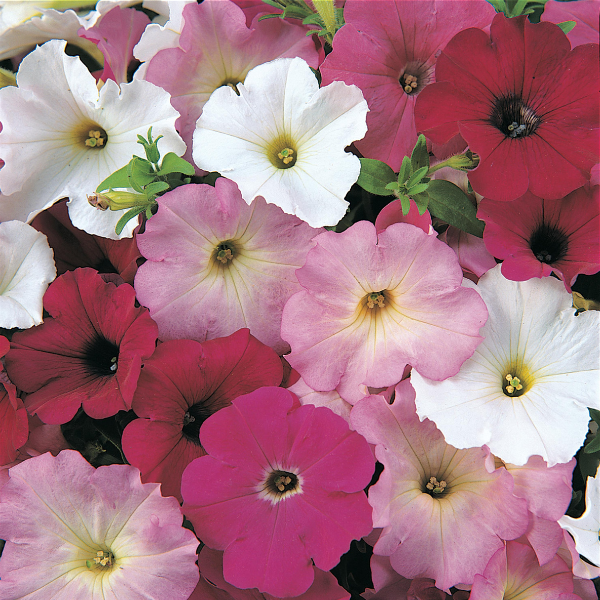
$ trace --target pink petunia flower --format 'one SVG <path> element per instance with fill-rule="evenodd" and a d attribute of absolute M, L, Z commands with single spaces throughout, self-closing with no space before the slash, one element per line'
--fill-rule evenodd
<path fill-rule="evenodd" d="M 542 21 L 548 21 L 556 24 L 567 21 L 575 21 L 576 25 L 567 35 L 573 47 L 583 44 L 592 43 L 598 44 L 599 40 L 599 15 L 600 9 L 597 0 L 579 0 L 576 2 L 561 2 L 554 0 L 548 0 L 544 5 L 544 9 L 540 19 Z"/>
<path fill-rule="evenodd" d="M 546 200 L 529 193 L 510 203 L 501 203 L 486 199 L 481 202 L 477 216 L 486 222 L 484 241 L 488 250 L 496 257 L 504 260 L 501 269 L 503 275 L 508 279 L 519 281 L 549 276 L 553 271 L 563 280 L 567 291 L 571 292 L 571 286 L 579 274 L 592 275 L 600 270 L 600 245 L 598 234 L 600 219 L 600 209 L 599 186 L 583 186 L 560 200 Z"/>
<path fill-rule="evenodd" d="M 224 2 L 220 0 L 206 0 L 200 5 L 195 3 L 185 7 L 183 11 L 184 24 L 179 40 L 179 47 L 160 50 L 148 64 L 145 79 L 163 88 L 171 94 L 171 103 L 181 115 L 175 125 L 188 147 L 186 158 L 191 161 L 192 137 L 203 108 L 213 92 L 219 87 L 243 83 L 248 72 L 257 65 L 282 57 L 301 57 L 315 69 L 318 65 L 317 51 L 311 38 L 306 36 L 306 28 L 276 19 L 261 21 L 256 20 L 248 27 L 243 10 L 231 2 Z"/>
<path fill-rule="evenodd" d="M 568 565 L 557 554 L 546 565 L 540 566 L 533 550 L 527 546 L 514 541 L 508 541 L 505 548 L 499 549 L 492 557 L 482 574 L 476 574 L 469 600 L 503 600 L 515 598 L 522 600 L 539 600 L 543 598 L 550 598 L 558 600 L 581 600 L 580 596 L 573 593 L 573 575 Z"/>
<path fill-rule="evenodd" d="M 400 381 L 406 364 L 437 379 L 443 379 L 456 372 L 481 341 L 478 332 L 488 316 L 485 305 L 472 291 L 461 287 L 462 273 L 455 254 L 448 246 L 414 226 L 403 223 L 392 224 L 377 236 L 374 224 L 362 220 L 342 233 L 327 232 L 315 237 L 316 247 L 308 253 L 305 265 L 295 273 L 304 290 L 291 297 L 283 310 L 282 337 L 290 343 L 293 351 L 286 358 L 311 388 L 321 391 L 337 390 L 343 398 L 352 403 L 365 395 L 358 388 L 362 385 L 384 388 Z"/>
<path fill-rule="evenodd" d="M 479 167 L 469 173 L 469 180 L 475 192 L 493 200 L 512 201 L 529 191 L 548 200 L 562 198 L 588 181 L 592 167 L 598 162 L 598 45 L 587 44 L 571 49 L 567 37 L 557 26 L 550 23 L 530 24 L 525 16 L 508 19 L 500 12 L 494 19 L 489 36 L 481 30 L 472 28 L 457 34 L 441 53 L 436 66 L 436 83 L 428 87 L 419 95 L 415 108 L 416 128 L 436 143 L 445 143 L 459 132 L 480 159 Z"/>
<path fill-rule="evenodd" d="M 396 386 L 395 400 L 391 406 L 380 395 L 360 400 L 352 411 L 351 420 L 356 430 L 376 446 L 376 459 L 384 465 L 384 470 L 378 482 L 369 489 L 369 501 L 373 508 L 373 525 L 384 528 L 373 553 L 390 557 L 392 567 L 406 578 L 423 577 L 434 579 L 437 588 L 446 589 L 458 583 L 470 584 L 477 573 L 481 573 L 496 550 L 502 548 L 506 539 L 515 539 L 525 532 L 528 521 L 526 501 L 513 495 L 513 481 L 508 472 L 501 468 L 489 474 L 484 462 L 489 451 L 481 448 L 458 450 L 445 442 L 442 434 L 430 420 L 419 421 L 414 404 L 415 392 L 407 379 Z"/>
<path fill-rule="evenodd" d="M 434 81 L 434 71 L 437 55 L 456 33 L 468 27 L 484 28 L 490 25 L 495 13 L 493 7 L 484 0 L 455 1 L 443 0 L 407 0 L 381 1 L 347 0 L 344 11 L 345 25 L 335 36 L 333 49 L 321 66 L 323 86 L 337 80 L 356 85 L 362 90 L 370 110 L 367 116 L 368 131 L 363 139 L 355 142 L 357 149 L 365 156 L 384 161 L 398 172 L 404 155 L 409 155 L 417 140 L 414 113 L 415 99 L 425 87 Z"/>
<path fill-rule="evenodd" d="M 161 197 L 159 211 L 148 223 L 144 234 L 137 236 L 138 247 L 148 261 L 139 268 L 134 282 L 138 300 L 150 309 L 151 316 L 157 322 L 161 340 L 187 338 L 202 341 L 228 335 L 247 326 L 253 336 L 282 354 L 290 347 L 280 337 L 281 312 L 290 296 L 301 289 L 294 271 L 303 265 L 313 237 L 320 231 L 258 198 L 248 207 L 234 182 L 220 177 L 214 187 L 207 185 L 188 185 L 179 187 Z"/>
<path fill-rule="evenodd" d="M 14 334 L 6 361 L 7 372 L 18 388 L 26 392 L 25 405 L 29 412 L 38 415 L 45 423 L 62 424 L 72 419 L 80 406 L 91 418 L 100 419 L 114 415 L 120 410 L 129 410 L 140 372 L 142 360 L 153 354 L 158 330 L 145 308 L 135 308 L 135 296 L 133 288 L 126 283 L 117 287 L 111 283 L 105 283 L 93 269 L 78 269 L 66 273 L 53 282 L 44 296 L 44 308 L 51 315 L 40 326 Z"/>
<path fill-rule="evenodd" d="M 222 409 L 206 420 L 201 429 L 200 440 L 208 454 L 193 461 L 184 472 L 182 482 L 183 510 L 192 523 L 198 536 L 211 548 L 224 551 L 224 580 L 238 588 L 253 588 L 278 597 L 297 596 L 307 591 L 314 579 L 313 561 L 317 568 L 326 571 L 334 567 L 353 540 L 368 534 L 372 530 L 371 511 L 362 489 L 369 483 L 374 467 L 373 456 L 366 441 L 330 410 L 309 405 L 301 406 L 294 394 L 281 388 L 266 387 L 234 400 L 232 406 Z"/>
<path fill-rule="evenodd" d="M 282 377 L 282 364 L 277 354 L 250 335 L 246 328 L 226 337 L 200 343 L 190 340 L 175 340 L 160 344 L 151 358 L 145 362 L 131 406 L 138 417 L 125 428 L 122 439 L 123 451 L 130 464 L 139 468 L 144 482 L 158 482 L 162 484 L 163 495 L 172 495 L 181 500 L 180 488 L 182 472 L 193 459 L 206 454 L 199 440 L 200 426 L 212 414 L 231 403 L 232 399 L 266 385 L 280 385 Z"/>
<path fill-rule="evenodd" d="M 0 595 L 3 599 L 60 600 L 187 600 L 198 580 L 198 571 L 195 564 L 197 541 L 193 533 L 182 527 L 182 516 L 176 499 L 161 497 L 159 484 L 142 484 L 137 469 L 128 465 L 111 465 L 94 469 L 77 451 L 65 450 L 55 458 L 48 453 L 28 460 L 12 468 L 9 481 L 0 491 L 0 538 L 7 540 L 0 561 Z"/>

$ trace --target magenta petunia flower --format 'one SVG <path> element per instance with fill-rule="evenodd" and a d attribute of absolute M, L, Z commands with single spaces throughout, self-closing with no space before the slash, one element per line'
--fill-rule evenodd
<path fill-rule="evenodd" d="M 581 596 L 573 593 L 573 575 L 568 565 L 556 554 L 551 561 L 540 567 L 533 550 L 526 545 L 513 541 L 508 541 L 505 548 L 499 549 L 490 560 L 483 573 L 476 575 L 471 591 L 470 600 L 504 600 L 508 599 L 531 600 L 538 600 L 549 598 L 560 600 L 581 600 Z"/>
<path fill-rule="evenodd" d="M 184 472 L 182 481 L 183 511 L 193 524 L 198 537 L 211 548 L 224 551 L 224 579 L 239 588 L 256 588 L 277 597 L 297 596 L 307 591 L 314 579 L 313 565 L 325 572 L 334 567 L 353 539 L 367 535 L 372 530 L 371 511 L 362 489 L 370 482 L 374 467 L 372 452 L 363 437 L 350 431 L 346 422 L 330 410 L 309 405 L 301 406 L 294 394 L 281 388 L 266 387 L 234 400 L 231 407 L 224 408 L 207 419 L 201 428 L 200 439 L 208 454 L 193 461 Z"/>
<path fill-rule="evenodd" d="M 315 69 L 318 65 L 318 56 L 314 43 L 304 27 L 285 22 L 280 19 L 256 20 L 248 27 L 243 10 L 231 2 L 224 2 L 220 0 L 206 0 L 201 4 L 190 4 L 183 9 L 184 25 L 179 38 L 179 47 L 161 50 L 150 61 L 144 78 L 171 93 L 171 103 L 181 115 L 175 125 L 187 145 L 186 158 L 191 161 L 192 137 L 203 108 L 213 92 L 221 86 L 234 86 L 244 82 L 246 75 L 255 66 L 282 57 L 301 57 Z M 264 9 L 270 8 L 263 4 Z"/>
<path fill-rule="evenodd" d="M 57 600 L 187 600 L 198 580 L 198 571 L 195 564 L 197 541 L 193 533 L 182 527 L 182 516 L 176 499 L 161 497 L 159 484 L 141 484 L 138 470 L 128 465 L 110 465 L 94 469 L 77 451 L 65 450 L 55 458 L 48 453 L 24 462 L 10 469 L 10 479 L 0 490 L 0 538 L 7 540 L 0 561 L 0 597 L 4 599 Z"/>
<path fill-rule="evenodd" d="M 530 24 L 526 17 L 507 18 L 500 12 L 493 20 L 489 36 L 481 30 L 472 28 L 459 33 L 450 41 L 437 60 L 436 83 L 428 87 L 419 95 L 415 108 L 416 128 L 436 143 L 444 143 L 458 133 L 467 141 L 471 150 L 480 156 L 480 165 L 468 174 L 474 191 L 493 200 L 512 201 L 529 191 L 548 200 L 562 198 L 589 180 L 591 168 L 598 162 L 598 94 L 599 80 L 598 45 L 587 44 L 571 49 L 567 37 L 556 25 L 549 23 Z"/>
<path fill-rule="evenodd" d="M 78 269 L 66 273 L 53 282 L 44 296 L 44 308 L 51 315 L 40 326 L 14 334 L 6 361 L 7 372 L 18 388 L 26 392 L 25 405 L 28 411 L 39 416 L 45 423 L 62 424 L 72 419 L 80 406 L 91 418 L 100 419 L 114 415 L 120 410 L 129 410 L 141 368 L 142 360 L 153 354 L 158 330 L 145 308 L 135 308 L 135 296 L 133 288 L 126 283 L 117 287 L 111 283 L 105 283 L 93 269 Z"/>
<path fill-rule="evenodd" d="M 503 467 L 489 473 L 484 464 L 489 451 L 481 448 L 458 450 L 446 443 L 442 434 L 430 420 L 419 421 L 414 405 L 414 390 L 407 379 L 396 386 L 395 400 L 391 406 L 380 395 L 360 400 L 352 411 L 351 420 L 356 430 L 376 446 L 376 457 L 385 467 L 377 483 L 369 489 L 369 501 L 373 508 L 374 527 L 384 527 L 383 531 L 374 548 L 374 553 L 390 557 L 392 567 L 406 578 L 423 577 L 435 579 L 437 588 L 446 589 L 458 583 L 471 584 L 476 573 L 481 573 L 494 552 L 504 546 L 504 540 L 517 538 L 526 531 L 528 520 L 526 501 L 513 495 L 513 479 Z"/>
<path fill-rule="evenodd" d="M 293 351 L 286 358 L 311 388 L 321 391 L 337 390 L 343 398 L 352 403 L 362 397 L 359 386 L 387 387 L 400 381 L 406 364 L 437 379 L 443 379 L 456 372 L 481 341 L 478 332 L 488 316 L 486 307 L 473 291 L 461 287 L 462 273 L 455 253 L 446 245 L 413 225 L 401 223 L 391 225 L 377 236 L 374 224 L 362 220 L 342 233 L 327 232 L 315 237 L 316 247 L 308 253 L 305 265 L 296 272 L 299 282 L 305 289 L 291 297 L 283 310 L 282 337 L 290 343 Z"/>
<path fill-rule="evenodd" d="M 488 251 L 496 257 L 504 260 L 501 269 L 503 275 L 508 279 L 520 281 L 547 276 L 554 272 L 564 281 L 567 291 L 571 292 L 571 286 L 579 274 L 592 275 L 600 270 L 600 244 L 598 236 L 600 221 L 600 209 L 599 186 L 585 186 L 573 192 L 561 200 L 546 200 L 529 193 L 509 204 L 484 199 L 479 206 L 478 217 L 486 222 L 484 240 Z"/>
<path fill-rule="evenodd" d="M 258 198 L 248 207 L 235 183 L 220 177 L 214 187 L 207 185 L 184 185 L 162 196 L 158 213 L 148 222 L 145 233 L 137 237 L 138 247 L 148 261 L 140 267 L 135 279 L 135 288 L 139 302 L 150 309 L 151 316 L 157 322 L 161 340 L 187 338 L 202 341 L 228 335 L 247 326 L 253 336 L 282 354 L 290 347 L 280 337 L 281 312 L 287 299 L 301 288 L 295 276 L 295 270 L 303 265 L 313 237 L 320 231 Z"/>
<path fill-rule="evenodd" d="M 495 13 L 493 7 L 484 0 L 453 1 L 443 0 L 409 0 L 379 1 L 347 0 L 344 11 L 345 26 L 336 33 L 333 50 L 321 66 L 323 86 L 337 80 L 357 85 L 362 91 L 370 109 L 367 118 L 368 131 L 363 139 L 355 142 L 355 146 L 365 156 L 386 162 L 397 172 L 400 168 L 403 157 L 410 154 L 417 140 L 414 112 L 416 98 L 425 87 L 434 81 L 434 71 L 437 55 L 456 33 L 468 27 L 484 28 L 490 25 Z"/>
<path fill-rule="evenodd" d="M 556 24 L 567 21 L 575 21 L 576 25 L 567 35 L 573 47 L 583 44 L 592 43 L 598 44 L 599 40 L 599 8 L 597 0 L 580 0 L 566 3 L 554 0 L 548 0 L 544 5 L 544 9 L 540 19 L 542 21 L 548 21 Z"/>
<path fill-rule="evenodd" d="M 199 441 L 200 426 L 211 414 L 228 405 L 236 397 L 267 385 L 278 386 L 281 382 L 283 371 L 281 361 L 276 353 L 250 335 L 246 328 L 226 337 L 200 343 L 190 340 L 175 340 L 160 344 L 151 358 L 145 361 L 131 406 L 138 417 L 125 428 L 122 439 L 123 451 L 130 464 L 139 468 L 144 482 L 158 482 L 162 484 L 163 495 L 172 495 L 181 500 L 180 488 L 182 472 L 193 459 L 206 454 Z"/>

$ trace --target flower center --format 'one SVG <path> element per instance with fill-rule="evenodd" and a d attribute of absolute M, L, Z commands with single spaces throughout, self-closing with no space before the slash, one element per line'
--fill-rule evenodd
<path fill-rule="evenodd" d="M 113 554 L 110 550 L 106 551 L 98 550 L 93 560 L 87 560 L 86 565 L 88 569 L 105 570 L 112 568 L 115 559 Z"/>
<path fill-rule="evenodd" d="M 291 495 L 300 491 L 300 484 L 298 476 L 291 472 L 280 470 L 275 470 L 269 474 L 265 483 L 266 491 L 272 496 L 278 499 Z"/>
<path fill-rule="evenodd" d="M 365 297 L 366 305 L 369 309 L 384 308 L 385 306 L 385 299 L 384 291 L 380 291 L 378 292 L 374 292 L 369 294 Z"/>
<path fill-rule="evenodd" d="M 414 92 L 418 85 L 418 79 L 415 75 L 405 74 L 400 77 L 400 82 L 406 94 L 410 94 Z"/>
<path fill-rule="evenodd" d="M 447 484 L 445 480 L 438 481 L 436 477 L 431 477 L 428 482 L 425 486 L 424 492 L 428 493 L 433 496 L 438 496 L 442 494 L 447 488 Z"/>
<path fill-rule="evenodd" d="M 184 415 L 182 427 L 182 433 L 185 438 L 197 445 L 200 445 L 199 434 L 202 423 L 210 416 L 213 414 L 214 410 L 211 409 L 204 400 L 192 405 Z"/>
<path fill-rule="evenodd" d="M 493 107 L 489 122 L 506 136 L 510 138 L 519 138 L 526 137 L 534 133 L 542 121 L 532 108 L 528 107 L 521 98 L 512 95 L 497 98 Z"/>
<path fill-rule="evenodd" d="M 214 251 L 213 259 L 222 265 L 226 265 L 231 262 L 236 254 L 236 248 L 234 244 L 231 240 L 227 240 L 218 244 Z"/>
<path fill-rule="evenodd" d="M 510 397 L 517 397 L 523 395 L 526 391 L 526 381 L 520 377 L 515 375 L 512 373 L 507 373 L 504 378 L 503 383 L 503 390 L 504 394 Z"/>
<path fill-rule="evenodd" d="M 84 349 L 84 362 L 89 373 L 98 376 L 108 376 L 116 374 L 118 367 L 118 362 L 119 350 L 118 346 L 103 337 L 99 335 Z"/>
<path fill-rule="evenodd" d="M 278 167 L 283 169 L 292 167 L 295 163 L 297 157 L 295 152 L 292 148 L 286 147 L 279 152 L 278 151 L 277 157 L 281 164 L 278 165 Z"/>
<path fill-rule="evenodd" d="M 98 129 L 92 129 L 88 131 L 88 138 L 84 141 L 85 145 L 91 148 L 101 148 L 106 144 L 108 137 L 104 129 L 100 128 Z"/>
<path fill-rule="evenodd" d="M 529 241 L 529 245 L 536 259 L 543 263 L 552 264 L 564 258 L 568 250 L 568 238 L 561 229 L 545 224 L 541 224 L 532 234 Z"/>
<path fill-rule="evenodd" d="M 289 136 L 281 135 L 278 138 L 270 142 L 266 148 L 266 153 L 268 158 L 272 165 L 278 169 L 286 169 L 291 168 L 296 164 L 298 157 L 298 149 L 296 144 L 292 142 Z"/>

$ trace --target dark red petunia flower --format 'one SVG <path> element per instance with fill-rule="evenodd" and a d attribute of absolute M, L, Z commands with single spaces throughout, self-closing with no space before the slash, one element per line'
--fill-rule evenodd
<path fill-rule="evenodd" d="M 459 132 L 472 150 L 480 156 L 480 165 L 468 174 L 473 190 L 487 198 L 500 201 L 512 201 L 529 192 L 547 199 L 562 198 L 588 181 L 592 167 L 598 162 L 598 136 L 599 64 L 597 44 L 585 44 L 571 50 L 569 41 L 559 27 L 551 23 L 530 24 L 526 17 L 507 18 L 499 12 L 492 23 L 489 36 L 481 30 L 472 28 L 460 32 L 450 41 L 437 60 L 436 83 L 425 88 L 416 100 L 415 115 L 417 129 L 438 144 L 445 143 Z"/>
<path fill-rule="evenodd" d="M 206 453 L 200 444 L 199 436 L 200 426 L 212 414 L 231 403 L 235 398 L 265 386 L 280 385 L 284 368 L 278 355 L 251 335 L 248 329 L 242 329 L 229 336 L 200 343 L 192 340 L 173 340 L 160 344 L 151 358 L 145 362 L 133 401 L 133 409 L 140 418 L 130 423 L 123 432 L 122 443 L 124 453 L 129 463 L 140 469 L 143 482 L 158 482 L 162 484 L 162 493 L 182 499 L 180 491 L 181 477 L 186 466 L 194 459 Z"/>
<path fill-rule="evenodd" d="M 522 281 L 537 277 L 549 276 L 553 271 L 563 280 L 568 292 L 579 274 L 593 275 L 600 270 L 600 249 L 598 235 L 600 221 L 599 186 L 585 186 L 573 192 L 561 200 L 546 200 L 529 193 L 509 204 L 485 199 L 481 201 L 477 217 L 486 222 L 484 240 L 487 250 L 494 256 L 503 260 L 502 273 L 507 279 Z"/>
<path fill-rule="evenodd" d="M 146 308 L 135 308 L 135 292 L 129 284 L 116 286 L 112 283 L 105 283 L 99 274 L 91 269 L 78 269 L 64 274 L 50 285 L 44 297 L 44 308 L 52 318 L 47 318 L 42 325 L 14 334 L 6 361 L 7 372 L 14 383 L 28 394 L 24 402 L 28 411 L 39 416 L 44 423 L 63 424 L 72 419 L 80 406 L 91 418 L 100 419 L 111 416 L 122 410 L 129 410 L 140 372 L 142 361 L 153 354 L 157 337 L 157 327 L 150 317 Z"/>

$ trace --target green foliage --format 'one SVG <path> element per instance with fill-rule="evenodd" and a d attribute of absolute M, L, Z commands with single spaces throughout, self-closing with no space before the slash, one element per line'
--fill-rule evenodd
<path fill-rule="evenodd" d="M 498 12 L 503 12 L 506 16 L 510 18 L 522 15 L 531 15 L 535 10 L 543 8 L 547 0 L 488 0 L 496 10 Z"/>
<path fill-rule="evenodd" d="M 564 22 L 558 23 L 557 26 L 566 34 L 567 34 L 577 25 L 576 21 L 566 21 Z"/>
<path fill-rule="evenodd" d="M 393 170 L 385 163 L 374 159 L 360 158 L 361 168 L 360 174 L 357 182 L 362 188 L 371 193 L 376 195 L 385 196 L 393 195 L 393 191 L 387 188 L 387 184 L 395 180 L 396 176 Z"/>

